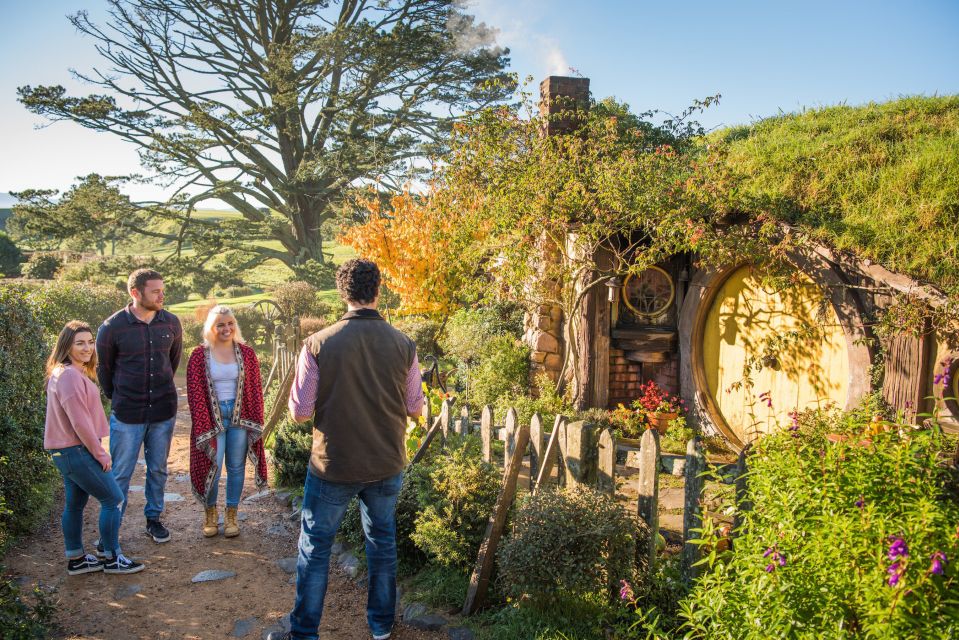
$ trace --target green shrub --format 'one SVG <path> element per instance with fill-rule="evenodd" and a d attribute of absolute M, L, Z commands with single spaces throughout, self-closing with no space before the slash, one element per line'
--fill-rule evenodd
<path fill-rule="evenodd" d="M 582 596 L 597 592 L 609 594 L 610 587 L 617 587 L 620 580 L 627 580 L 635 586 L 643 572 L 634 570 L 636 542 L 648 540 L 649 531 L 645 523 L 630 516 L 610 495 L 585 487 L 572 487 L 565 489 L 549 488 L 525 500 L 515 514 L 511 532 L 502 545 L 497 555 L 501 586 L 506 593 L 516 597 L 526 596 L 538 606 L 548 604 L 559 593 Z"/>
<path fill-rule="evenodd" d="M 278 425 L 275 436 L 272 455 L 272 462 L 274 471 L 275 485 L 282 487 L 299 488 L 304 486 L 312 447 L 312 421 L 296 423 L 288 419 Z"/>
<path fill-rule="evenodd" d="M 36 313 L 48 340 L 52 343 L 67 321 L 75 319 L 87 322 L 95 332 L 105 319 L 130 302 L 128 295 L 114 288 L 96 285 L 82 285 L 74 282 L 54 281 L 35 289 L 29 293 L 28 298 Z"/>
<path fill-rule="evenodd" d="M 45 385 L 44 364 L 47 354 L 43 328 L 30 303 L 25 288 L 6 285 L 0 288 L 0 410 L 0 554 L 14 538 L 29 532 L 45 515 L 52 496 L 55 473 L 43 448 L 45 405 L 44 391 Z"/>
<path fill-rule="evenodd" d="M 184 353 L 192 351 L 192 348 L 202 343 L 203 335 L 202 337 L 204 322 L 199 320 L 192 316 L 180 316 L 183 339 L 183 345 Z"/>
<path fill-rule="evenodd" d="M 477 366 L 470 371 L 468 401 L 476 406 L 495 405 L 501 398 L 521 395 L 528 388 L 529 376 L 529 347 L 509 335 L 497 335 L 490 339 Z"/>
<path fill-rule="evenodd" d="M 934 638 L 959 637 L 959 505 L 955 467 L 945 464 L 957 446 L 936 428 L 916 430 L 908 424 L 877 433 L 867 412 L 814 411 L 798 415 L 790 428 L 759 440 L 749 457 L 748 496 L 754 508 L 744 514 L 744 525 L 730 553 L 708 555 L 705 573 L 681 608 L 688 637 Z M 708 549 L 714 547 L 715 537 L 708 525 L 703 536 Z M 847 439 L 834 444 L 827 436 L 831 432 Z"/>
<path fill-rule="evenodd" d="M 53 597 L 41 588 L 33 588 L 33 602 L 26 601 L 17 586 L 13 581 L 0 578 L 0 629 L 5 640 L 40 640 L 48 637 L 55 626 L 54 616 L 55 606 Z M 0 575 L 2 575 L 2 567 L 0 567 Z"/>
<path fill-rule="evenodd" d="M 535 382 L 539 393 L 535 396 L 525 393 L 509 394 L 498 397 L 494 406 L 495 416 L 505 416 L 510 407 L 516 408 L 520 424 L 527 424 L 535 413 L 539 413 L 544 425 L 551 427 L 557 414 L 572 417 L 576 412 L 567 400 L 555 392 L 555 385 L 544 372 L 537 377 Z"/>
<path fill-rule="evenodd" d="M 23 254 L 10 237 L 4 231 L 0 231 L 0 277 L 14 277 L 20 274 L 20 265 L 23 260 Z"/>
<path fill-rule="evenodd" d="M 300 325 L 301 333 L 304 338 L 309 336 L 325 328 L 328 324 L 325 318 L 321 318 L 308 316 L 304 316 L 300 318 Z"/>
<path fill-rule="evenodd" d="M 251 306 L 237 306 L 231 307 L 245 339 L 249 344 L 257 350 L 257 354 L 262 361 L 264 357 L 272 352 L 272 339 L 275 329 L 274 323 L 266 318 L 262 313 Z"/>
<path fill-rule="evenodd" d="M 34 252 L 28 261 L 22 268 L 23 275 L 28 278 L 37 279 L 50 280 L 54 278 L 63 265 L 62 259 L 55 254 L 49 253 Z"/>
<path fill-rule="evenodd" d="M 317 297 L 318 290 L 306 282 L 288 282 L 277 286 L 271 293 L 271 298 L 290 316 L 307 316 L 322 317 L 326 310 L 321 308 L 321 304 Z"/>
<path fill-rule="evenodd" d="M 415 529 L 411 537 L 415 544 L 434 561 L 441 565 L 467 570 L 472 568 L 501 487 L 501 473 L 493 466 L 481 459 L 478 439 L 474 437 L 462 438 L 450 437 L 445 448 L 426 463 L 425 476 L 430 480 L 419 487 L 418 501 L 422 508 L 415 521 Z"/>
<path fill-rule="evenodd" d="M 488 351 L 489 342 L 496 336 L 510 335 L 518 338 L 522 332 L 522 317 L 513 306 L 500 305 L 470 309 L 462 309 L 453 314 L 449 319 L 442 337 L 438 342 L 444 354 L 465 363 L 474 364 L 480 361 Z"/>
<path fill-rule="evenodd" d="M 441 323 L 427 316 L 410 315 L 397 317 L 393 319 L 393 325 L 413 340 L 416 344 L 418 354 L 421 360 L 427 355 L 436 355 L 440 352 L 437 340 L 442 329 Z"/>

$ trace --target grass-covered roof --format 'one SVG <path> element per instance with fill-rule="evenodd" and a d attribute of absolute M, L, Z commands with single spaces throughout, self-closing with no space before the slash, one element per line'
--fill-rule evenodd
<path fill-rule="evenodd" d="M 741 177 L 740 188 L 747 201 L 771 213 L 781 221 L 800 226 L 816 238 L 837 249 L 850 250 L 894 270 L 935 284 L 954 294 L 959 293 L 959 96 L 939 97 L 910 97 L 879 104 L 828 107 L 765 119 L 751 125 L 731 128 L 714 133 L 709 139 L 729 143 L 728 165 Z"/>

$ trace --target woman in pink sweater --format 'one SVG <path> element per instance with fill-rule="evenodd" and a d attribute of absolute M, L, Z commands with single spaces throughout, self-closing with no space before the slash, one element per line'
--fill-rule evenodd
<path fill-rule="evenodd" d="M 54 463 L 64 479 L 65 499 L 62 523 L 66 552 L 68 575 L 75 575 L 97 571 L 115 574 L 135 573 L 145 568 L 142 564 L 126 558 L 120 551 L 118 537 L 123 496 L 111 472 L 111 459 L 100 440 L 109 435 L 109 429 L 96 383 L 96 356 L 94 335 L 89 326 L 81 321 L 69 321 L 63 329 L 47 362 L 47 409 L 44 440 L 44 448 L 50 451 Z M 100 502 L 99 528 L 105 561 L 85 552 L 82 540 L 83 511 L 90 495 Z"/>

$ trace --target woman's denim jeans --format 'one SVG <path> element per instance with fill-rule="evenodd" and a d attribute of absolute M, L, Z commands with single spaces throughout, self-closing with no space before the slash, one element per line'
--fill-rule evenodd
<path fill-rule="evenodd" d="M 112 559 L 119 551 L 118 535 L 120 526 L 123 495 L 111 472 L 104 471 L 101 465 L 83 445 L 79 445 L 50 451 L 53 461 L 63 478 L 65 490 L 65 503 L 62 518 L 62 525 L 66 558 L 75 558 L 84 555 L 84 547 L 82 539 L 83 515 L 89 496 L 96 498 L 100 503 L 99 529 L 100 539 L 107 557 Z"/>
<path fill-rule="evenodd" d="M 331 546 L 347 507 L 354 496 L 359 497 L 362 524 L 366 540 L 365 544 L 369 575 L 367 617 L 369 627 L 374 636 L 390 632 L 393 626 L 396 602 L 396 505 L 403 478 L 402 473 L 378 482 L 363 484 L 342 484 L 323 481 L 310 470 L 305 484 L 298 552 L 295 604 L 290 618 L 292 635 L 296 640 L 317 640 L 327 586 Z"/>
<path fill-rule="evenodd" d="M 207 506 L 215 506 L 218 495 L 218 486 L 224 461 L 225 459 L 227 472 L 226 491 L 226 507 L 237 507 L 243 490 L 245 473 L 245 463 L 248 445 L 246 429 L 231 427 L 231 421 L 235 404 L 235 400 L 219 401 L 219 406 L 224 429 L 217 437 L 216 444 L 217 449 L 216 468 L 216 476 L 207 496 Z"/>

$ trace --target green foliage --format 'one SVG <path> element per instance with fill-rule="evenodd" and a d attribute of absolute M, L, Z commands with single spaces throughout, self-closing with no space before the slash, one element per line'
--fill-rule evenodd
<path fill-rule="evenodd" d="M 290 316 L 304 316 L 323 317 L 327 310 L 323 304 L 317 297 L 318 289 L 308 282 L 289 282 L 277 286 L 271 293 L 271 298 Z"/>
<path fill-rule="evenodd" d="M 479 640 L 595 640 L 609 637 L 609 622 L 615 615 L 605 594 L 596 593 L 583 597 L 572 597 L 559 592 L 556 597 L 554 605 L 548 609 L 526 606 L 521 602 L 512 602 L 503 607 L 490 609 L 470 618 L 471 625 L 475 628 Z"/>
<path fill-rule="evenodd" d="M 55 473 L 43 448 L 45 405 L 45 387 L 44 364 L 47 354 L 43 327 L 28 298 L 26 288 L 4 285 L 0 290 L 0 407 L 4 407 L 0 414 L 0 556 L 13 539 L 30 531 L 45 515 L 52 497 Z"/>
<path fill-rule="evenodd" d="M 127 179 L 90 174 L 84 177 L 58 199 L 57 191 L 33 189 L 12 194 L 20 201 L 13 207 L 12 217 L 8 220 L 8 228 L 18 237 L 32 245 L 56 248 L 61 246 L 78 251 L 95 250 L 105 255 L 108 250 L 114 254 L 118 242 L 122 242 L 144 226 L 147 218 L 144 211 L 135 207 L 119 188 Z"/>
<path fill-rule="evenodd" d="M 498 336 L 508 335 L 519 336 L 522 332 L 522 312 L 513 305 L 498 304 L 470 309 L 460 309 L 449 318 L 444 332 L 438 343 L 445 355 L 469 364 L 475 364 L 487 354 L 489 341 Z"/>
<path fill-rule="evenodd" d="M 535 380 L 535 385 L 538 391 L 535 396 L 527 393 L 509 394 L 499 397 L 494 405 L 495 416 L 505 416 L 509 408 L 516 408 L 519 424 L 527 424 L 535 413 L 539 413 L 544 425 L 552 425 L 557 414 L 572 416 L 576 412 L 566 398 L 556 392 L 554 384 L 545 373 L 541 373 Z"/>
<path fill-rule="evenodd" d="M 300 423 L 287 419 L 279 424 L 276 430 L 272 454 L 273 474 L 276 485 L 282 487 L 299 488 L 303 487 L 305 483 L 312 446 L 312 421 Z"/>
<path fill-rule="evenodd" d="M 737 637 L 742 638 L 796 637 L 823 638 L 943 638 L 959 636 L 959 543 L 956 527 L 959 520 L 956 469 L 941 463 L 955 451 L 956 440 L 945 438 L 937 427 L 916 430 L 910 425 L 894 425 L 886 432 L 863 411 L 849 414 L 825 410 L 799 414 L 793 428 L 761 439 L 749 457 L 748 496 L 754 508 L 744 514 L 744 526 L 730 553 L 707 553 L 705 573 L 681 608 L 686 630 L 691 638 Z M 703 535 L 707 549 L 715 549 L 716 534 L 707 522 Z M 944 553 L 940 576 L 933 558 Z M 836 444 L 826 437 L 830 432 L 843 438 Z"/>
<path fill-rule="evenodd" d="M 18 586 L 11 580 L 0 578 L 0 627 L 3 631 L 2 637 L 6 640 L 43 640 L 49 636 L 54 627 L 55 600 L 51 594 L 39 587 L 32 589 L 32 602 L 25 600 Z M 2 566 L 0 566 L 0 574 L 2 574 Z"/>
<path fill-rule="evenodd" d="M 0 276 L 13 277 L 20 274 L 20 265 L 23 260 L 23 254 L 6 232 L 0 230 Z"/>
<path fill-rule="evenodd" d="M 441 610 L 456 608 L 461 608 L 465 600 L 470 581 L 470 575 L 456 568 L 447 567 L 442 565 L 428 564 L 412 577 L 406 585 L 406 592 L 408 600 Z"/>
<path fill-rule="evenodd" d="M 28 278 L 50 280 L 54 278 L 63 265 L 62 259 L 54 253 L 34 252 L 28 261 L 22 268 L 23 275 Z"/>
<path fill-rule="evenodd" d="M 500 490 L 502 476 L 496 468 L 481 459 L 478 439 L 473 437 L 459 439 L 451 437 L 444 449 L 425 464 L 425 474 L 430 481 L 419 486 L 418 501 L 422 508 L 415 520 L 415 530 L 411 536 L 414 543 L 434 561 L 442 565 L 467 570 L 472 567 Z"/>
<path fill-rule="evenodd" d="M 495 405 L 503 398 L 520 395 L 527 389 L 529 381 L 529 347 L 510 335 L 499 335 L 492 338 L 487 344 L 479 365 L 470 371 L 468 401 L 476 406 Z"/>
<path fill-rule="evenodd" d="M 526 597 L 538 607 L 553 604 L 558 593 L 583 596 L 596 592 L 608 592 L 623 579 L 638 586 L 642 573 L 634 568 L 637 543 L 647 540 L 650 533 L 645 523 L 631 517 L 613 497 L 588 487 L 575 487 L 566 489 L 550 489 L 539 492 L 525 500 L 514 515 L 512 531 L 498 551 L 499 578 L 504 590 L 514 597 Z"/>
<path fill-rule="evenodd" d="M 51 344 L 67 322 L 75 319 L 87 322 L 95 332 L 105 319 L 130 302 L 128 295 L 114 288 L 96 285 L 82 285 L 78 283 L 66 281 L 53 281 L 35 289 L 29 293 L 28 298 L 36 313 L 47 339 Z"/>
<path fill-rule="evenodd" d="M 438 355 L 439 351 L 438 341 L 443 330 L 443 324 L 428 316 L 410 315 L 394 318 L 393 325 L 413 340 L 416 344 L 418 356 L 422 360 L 427 355 Z"/>
<path fill-rule="evenodd" d="M 293 272 L 292 281 L 307 283 L 317 289 L 330 289 L 335 287 L 335 273 L 338 266 L 332 262 L 328 260 L 322 263 L 312 259 L 309 259 L 302 263 L 291 265 Z"/>
<path fill-rule="evenodd" d="M 165 304 L 169 306 L 186 300 L 191 289 L 189 278 L 182 272 L 188 268 L 188 262 L 182 260 L 178 263 L 174 261 L 162 262 L 153 256 L 121 255 L 65 264 L 58 277 L 64 281 L 112 287 L 124 293 L 127 291 L 127 280 L 130 273 L 139 268 L 151 268 L 159 271 L 164 277 Z"/>
<path fill-rule="evenodd" d="M 734 177 L 735 192 L 748 211 L 761 211 L 787 223 L 797 225 L 817 239 L 841 249 L 848 249 L 894 270 L 936 283 L 951 291 L 959 290 L 959 96 L 910 97 L 879 104 L 826 107 L 762 120 L 750 126 L 724 130 L 711 135 L 711 142 L 729 145 L 725 165 Z"/>

